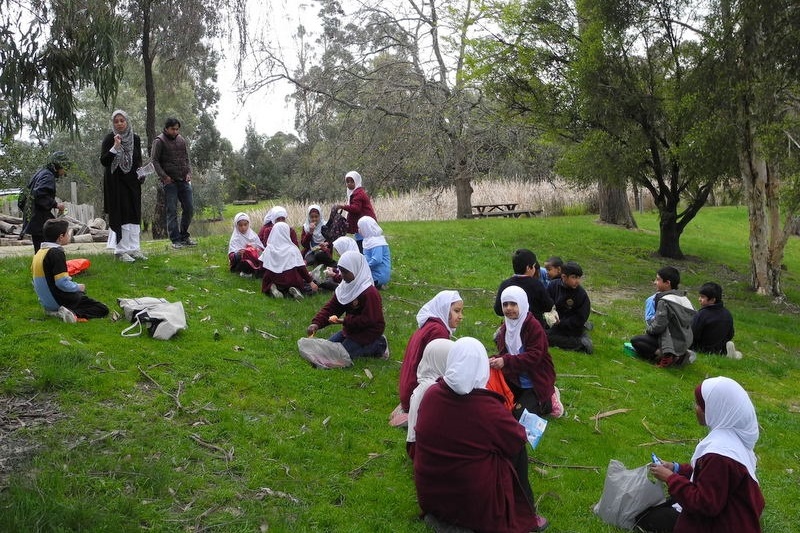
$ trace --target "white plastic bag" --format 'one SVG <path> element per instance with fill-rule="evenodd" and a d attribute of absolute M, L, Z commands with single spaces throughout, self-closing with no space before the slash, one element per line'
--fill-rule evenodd
<path fill-rule="evenodd" d="M 349 367 L 353 364 L 349 354 L 342 344 L 322 339 L 310 337 L 311 338 L 302 338 L 297 341 L 299 351 L 302 358 L 308 361 L 316 368 L 321 368 L 328 369 Z"/>
<path fill-rule="evenodd" d="M 648 464 L 632 470 L 626 469 L 625 465 L 619 461 L 612 459 L 609 463 L 601 499 L 594 507 L 594 513 L 607 523 L 622 528 L 630 530 L 634 527 L 636 516 L 648 508 L 666 501 L 662 482 L 652 481 L 648 475 L 649 469 Z"/>

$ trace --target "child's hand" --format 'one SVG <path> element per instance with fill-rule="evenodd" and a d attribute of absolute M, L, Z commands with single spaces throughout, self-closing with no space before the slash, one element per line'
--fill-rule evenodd
<path fill-rule="evenodd" d="M 337 324 L 341 323 L 341 322 L 338 316 L 334 315 L 331 315 L 328 319 L 329 323 L 333 324 Z"/>
<path fill-rule="evenodd" d="M 504 359 L 501 357 L 491 357 L 489 360 L 489 364 L 490 368 L 497 369 L 502 369 L 504 366 Z"/>
<path fill-rule="evenodd" d="M 318 330 L 318 326 L 316 324 L 312 324 L 307 327 L 307 336 L 310 337 L 314 337 L 317 330 Z"/>
<path fill-rule="evenodd" d="M 78 291 L 86 293 L 85 284 L 78 284 Z"/>
<path fill-rule="evenodd" d="M 657 479 L 665 483 L 669 477 L 674 473 L 672 469 L 672 463 L 667 463 L 665 462 L 660 465 L 652 464 L 650 466 L 650 473 Z"/>
<path fill-rule="evenodd" d="M 330 267 L 326 267 L 325 272 L 327 276 L 332 277 L 336 274 L 335 273 L 334 269 Z"/>

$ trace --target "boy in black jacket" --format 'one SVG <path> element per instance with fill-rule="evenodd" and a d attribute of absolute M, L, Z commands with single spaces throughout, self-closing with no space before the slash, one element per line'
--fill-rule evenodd
<path fill-rule="evenodd" d="M 546 331 L 550 346 L 555 346 L 563 349 L 575 351 L 583 351 L 589 354 L 593 353 L 593 345 L 586 331 L 586 326 L 591 308 L 589 296 L 581 284 L 583 272 L 579 264 L 573 261 L 568 261 L 561 268 L 561 279 L 551 281 L 546 290 L 554 302 L 559 320 Z"/>
<path fill-rule="evenodd" d="M 691 349 L 706 353 L 726 354 L 730 359 L 741 359 L 742 354 L 736 350 L 733 342 L 734 332 L 733 318 L 730 312 L 724 307 L 722 299 L 722 288 L 718 283 L 708 282 L 701 286 L 699 293 L 700 308 L 693 318 L 691 325 L 694 339 Z"/>

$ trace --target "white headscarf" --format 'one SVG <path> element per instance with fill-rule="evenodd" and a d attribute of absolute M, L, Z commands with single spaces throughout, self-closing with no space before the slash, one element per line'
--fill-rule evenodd
<path fill-rule="evenodd" d="M 436 318 L 442 321 L 452 335 L 455 330 L 450 327 L 449 323 L 451 304 L 462 300 L 458 292 L 453 290 L 446 290 L 438 293 L 432 299 L 425 303 L 416 316 L 417 325 L 421 328 L 430 318 Z"/>
<path fill-rule="evenodd" d="M 355 189 L 362 187 L 362 178 L 360 174 L 356 171 L 349 171 L 345 176 L 345 180 L 349 177 L 353 178 L 354 182 L 355 182 L 355 186 L 353 190 L 347 189 L 347 200 L 349 204 L 350 198 Z"/>
<path fill-rule="evenodd" d="M 287 219 L 288 215 L 288 212 L 286 208 L 279 205 L 272 207 L 273 215 L 272 221 L 274 222 L 281 218 Z"/>
<path fill-rule="evenodd" d="M 524 290 L 520 287 L 512 285 L 504 289 L 501 294 L 501 304 L 507 302 L 513 302 L 517 304 L 519 308 L 519 314 L 517 319 L 504 318 L 506 328 L 505 337 L 505 343 L 509 354 L 518 355 L 522 347 L 521 331 L 529 310 L 529 304 L 527 296 Z"/>
<path fill-rule="evenodd" d="M 242 220 L 246 220 L 249 224 L 250 220 L 249 217 L 244 211 L 236 214 L 233 223 L 233 231 L 229 241 L 229 248 L 228 253 L 236 252 L 245 248 L 249 245 L 263 251 L 263 245 L 258 236 L 248 224 L 248 229 L 245 233 L 241 233 L 238 229 L 237 225 Z"/>
<path fill-rule="evenodd" d="M 370 268 L 364 256 L 356 251 L 347 251 L 341 257 L 338 262 L 339 269 L 343 268 L 355 275 L 354 280 L 350 282 L 342 281 L 335 290 L 335 295 L 337 299 L 342 305 L 346 305 L 353 301 L 361 294 L 370 287 L 374 285 Z"/>
<path fill-rule="evenodd" d="M 415 442 L 415 426 L 419 407 L 425 393 L 437 380 L 445 374 L 448 354 L 454 342 L 448 339 L 435 339 L 428 343 L 424 350 L 423 355 L 417 369 L 417 377 L 418 385 L 411 394 L 409 406 L 408 419 L 407 442 Z"/>
<path fill-rule="evenodd" d="M 276 222 L 269 235 L 266 247 L 262 253 L 260 259 L 264 267 L 274 273 L 281 273 L 300 266 L 306 266 L 298 247 L 291 241 L 289 225 L 284 222 Z"/>
<path fill-rule="evenodd" d="M 303 228 L 306 233 L 312 233 L 310 226 L 311 223 L 310 216 L 312 210 L 316 210 L 319 214 L 319 220 L 314 229 L 311 241 L 311 245 L 314 246 L 324 242 L 325 239 L 322 233 L 322 227 L 326 221 L 322 217 L 322 210 L 320 206 L 316 204 L 313 204 L 308 207 L 307 212 L 306 219 L 303 225 Z"/>
<path fill-rule="evenodd" d="M 263 225 L 272 224 L 274 224 L 274 207 L 273 207 L 268 210 L 263 219 Z"/>
<path fill-rule="evenodd" d="M 112 122 L 111 126 L 112 134 L 119 134 L 121 138 L 121 151 L 116 152 L 110 167 L 112 174 L 118 167 L 126 174 L 131 171 L 133 162 L 134 136 L 130 120 L 127 113 L 121 109 L 117 109 L 112 113 L 111 120 Z M 126 129 L 121 133 L 116 131 L 113 122 L 115 116 L 122 115 L 126 121 Z"/>
<path fill-rule="evenodd" d="M 351 237 L 347 236 L 343 236 L 336 239 L 332 244 L 334 249 L 340 256 L 348 251 L 352 251 L 359 252 L 357 242 Z"/>
<path fill-rule="evenodd" d="M 731 458 L 746 467 L 750 476 L 758 483 L 755 473 L 757 460 L 753 449 L 759 437 L 759 427 L 754 407 L 746 391 L 735 381 L 725 376 L 705 379 L 701 385 L 701 393 L 705 403 L 705 419 L 710 432 L 697 446 L 691 460 L 693 468 L 698 459 L 707 453 L 714 453 Z"/>
<path fill-rule="evenodd" d="M 448 355 L 444 380 L 453 391 L 460 395 L 465 395 L 477 388 L 485 388 L 489 378 L 489 364 L 486 350 L 480 341 L 471 337 L 464 337 L 455 341 Z"/>
<path fill-rule="evenodd" d="M 379 246 L 383 246 L 388 244 L 383 235 L 383 231 L 374 218 L 367 216 L 362 216 L 357 222 L 359 234 L 363 236 L 363 249 L 369 249 L 374 248 Z"/>

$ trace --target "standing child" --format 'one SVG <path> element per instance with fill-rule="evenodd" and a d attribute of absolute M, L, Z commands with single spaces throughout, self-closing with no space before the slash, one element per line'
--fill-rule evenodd
<path fill-rule="evenodd" d="M 497 292 L 494 307 L 495 315 L 504 316 L 501 300 L 501 295 L 504 289 L 512 285 L 520 287 L 524 290 L 527 296 L 530 311 L 543 327 L 547 328 L 544 315 L 553 308 L 553 302 L 540 280 L 540 268 L 536 256 L 532 251 L 525 249 L 517 249 L 512 258 L 513 276 L 501 282 Z"/>
<path fill-rule="evenodd" d="M 87 296 L 85 285 L 73 282 L 68 273 L 65 253 L 62 246 L 70 242 L 71 232 L 68 221 L 62 219 L 50 219 L 43 222 L 43 241 L 40 248 L 34 256 L 31 267 L 34 288 L 40 303 L 44 308 L 46 315 L 56 316 L 68 323 L 75 323 L 80 319 L 103 318 L 110 312 L 107 306 Z"/>
<path fill-rule="evenodd" d="M 373 280 L 377 288 L 381 289 L 389 282 L 391 274 L 391 259 L 389 247 L 382 230 L 375 220 L 369 216 L 365 216 L 358 220 L 359 233 L 363 236 L 363 252 L 372 273 Z"/>
<path fill-rule="evenodd" d="M 691 326 L 693 334 L 693 340 L 692 349 L 705 353 L 726 354 L 728 358 L 737 359 L 743 358 L 741 352 L 736 351 L 735 346 L 732 340 L 734 336 L 734 326 L 732 314 L 724 307 L 722 297 L 722 288 L 718 283 L 708 282 L 701 286 L 699 293 L 700 308 L 693 318 Z"/>
<path fill-rule="evenodd" d="M 262 281 L 262 292 L 277 298 L 283 298 L 285 292 L 298 301 L 303 299 L 303 294 L 309 295 L 317 292 L 317 285 L 313 281 L 297 246 L 291 241 L 289 227 L 285 222 L 276 222 L 269 235 L 268 243 L 260 257 L 264 270 Z"/>
<path fill-rule="evenodd" d="M 643 514 L 637 525 L 644 531 L 660 531 L 722 533 L 761 533 L 760 519 L 765 503 L 756 475 L 756 458 L 754 447 L 759 437 L 759 425 L 754 407 L 746 391 L 735 381 L 725 376 L 705 379 L 695 390 L 695 408 L 698 424 L 708 427 L 710 433 L 696 446 L 690 465 L 667 462 L 650 465 L 651 475 L 665 483 L 671 497 L 670 501 Z M 674 502 L 682 507 L 679 513 L 672 506 Z M 653 516 L 659 517 L 658 523 L 653 523 Z"/>
<path fill-rule="evenodd" d="M 449 339 L 453 334 L 463 318 L 463 311 L 464 303 L 458 292 L 453 290 L 446 290 L 438 293 L 430 300 L 424 304 L 417 314 L 416 319 L 418 329 L 411 335 L 405 350 L 401 367 L 398 388 L 400 403 L 390 416 L 390 426 L 402 426 L 406 424 L 411 395 L 417 386 L 417 370 L 426 347 L 433 339 Z"/>
<path fill-rule="evenodd" d="M 360 251 L 362 250 L 362 241 L 363 237 L 359 234 L 358 221 L 362 216 L 370 216 L 377 221 L 377 218 L 369 196 L 362 185 L 362 177 L 357 171 L 349 171 L 345 177 L 345 182 L 347 189 L 347 204 L 339 204 L 335 208 L 346 210 L 347 216 L 348 232 L 354 235 Z"/>
<path fill-rule="evenodd" d="M 655 299 L 655 316 L 648 325 L 645 334 L 633 337 L 630 341 L 638 356 L 664 367 L 675 364 L 680 365 L 691 362 L 693 354 L 689 349 L 693 341 L 691 325 L 695 312 L 693 306 L 683 291 L 679 291 L 680 273 L 675 267 L 667 266 L 658 270 L 654 282 L 657 292 Z"/>
<path fill-rule="evenodd" d="M 342 324 L 342 330 L 331 336 L 328 340 L 337 343 L 341 343 L 351 357 L 377 357 L 388 358 L 387 341 L 384 335 L 385 323 L 380 294 L 373 284 L 369 268 L 363 256 L 359 252 L 348 251 L 343 254 L 338 263 L 343 280 L 336 289 L 332 298 L 316 315 L 307 329 L 308 337 L 314 336 L 318 330 L 332 324 Z"/>
<path fill-rule="evenodd" d="M 251 277 L 255 274 L 257 275 L 261 273 L 262 264 L 259 258 L 264 248 L 257 234 L 251 229 L 249 216 L 245 212 L 236 213 L 232 234 L 229 241 L 229 247 L 228 252 L 230 272 L 238 272 L 241 277 Z"/>
<path fill-rule="evenodd" d="M 529 312 L 527 295 L 521 287 L 511 285 L 502 291 L 501 298 L 504 315 L 504 322 L 495 340 L 499 354 L 489 359 L 489 367 L 502 370 L 506 381 L 514 396 L 515 407 L 512 412 L 518 420 L 524 409 L 540 416 L 552 415 L 557 418 L 563 415 L 564 411 L 555 383 L 556 375 L 552 359 L 549 353 L 547 337 L 542 326 Z"/>
<path fill-rule="evenodd" d="M 555 346 L 566 350 L 583 351 L 589 354 L 593 353 L 593 345 L 586 331 L 586 326 L 591 308 L 589 296 L 581 284 L 583 272 L 579 264 L 572 260 L 560 266 L 561 276 L 560 280 L 551 280 L 547 290 L 554 302 L 558 316 L 557 320 L 546 333 L 551 347 Z"/>

